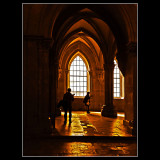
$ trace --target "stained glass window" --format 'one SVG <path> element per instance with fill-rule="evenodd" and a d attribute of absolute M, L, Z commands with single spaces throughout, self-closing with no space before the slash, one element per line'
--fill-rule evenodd
<path fill-rule="evenodd" d="M 70 83 L 71 93 L 74 94 L 76 95 L 74 96 L 85 96 L 87 93 L 87 69 L 85 64 L 83 60 L 78 56 L 73 60 L 73 62 L 71 63 L 70 70 Z"/>

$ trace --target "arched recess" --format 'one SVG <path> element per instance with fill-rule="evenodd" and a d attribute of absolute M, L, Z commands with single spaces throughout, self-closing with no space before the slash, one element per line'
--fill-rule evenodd
<path fill-rule="evenodd" d="M 72 35 L 67 39 L 66 40 L 63 44 L 60 50 L 59 55 L 63 54 L 62 53 L 62 51 L 66 50 L 71 44 L 74 44 L 72 43 L 78 40 L 84 43 L 91 49 L 93 53 L 97 53 L 98 54 L 100 52 L 102 52 L 99 46 L 95 40 L 87 34 L 85 34 L 85 33 L 81 31 L 81 32 L 76 33 Z"/>
<path fill-rule="evenodd" d="M 60 58 L 59 65 L 59 69 L 61 72 L 62 79 L 64 79 L 63 85 L 64 87 L 60 90 L 62 91 L 63 89 L 63 95 L 65 91 L 66 92 L 68 86 L 68 82 L 66 78 L 68 77 L 68 71 L 69 73 L 68 66 L 72 60 L 76 56 L 78 52 L 82 54 L 79 54 L 84 61 L 85 63 L 86 61 L 86 66 L 88 66 L 88 71 L 91 72 L 96 69 L 94 64 L 97 64 L 98 66 L 98 61 L 94 55 L 93 57 L 93 54 L 89 47 L 88 47 L 84 44 L 81 42 L 76 42 L 70 46 L 67 50 L 63 52 Z M 62 92 L 61 92 L 61 96 L 62 96 Z M 63 83 L 61 82 L 60 82 L 58 83 Z"/>
<path fill-rule="evenodd" d="M 98 39 L 102 45 L 103 46 L 104 39 L 103 34 L 100 29 L 98 25 L 91 19 L 85 16 L 86 17 L 84 17 L 77 15 L 78 16 L 74 15 L 75 16 L 71 19 L 70 20 L 66 25 L 61 27 L 60 31 L 61 31 L 59 35 L 57 40 L 61 38 L 59 37 L 65 37 L 70 33 L 79 28 L 83 28 L 89 31 L 91 31 L 89 32 L 97 38 L 95 39 Z"/>
<path fill-rule="evenodd" d="M 70 76 L 70 68 L 74 60 L 78 57 L 84 62 L 86 69 L 87 75 L 86 73 L 87 80 L 87 84 L 86 82 L 87 86 L 85 91 L 87 92 L 85 93 L 90 92 L 90 67 L 88 62 L 85 56 L 79 51 L 77 51 L 70 59 L 67 65 L 69 66 L 66 66 L 68 71 L 69 71 L 67 77 L 67 88 L 71 88 L 72 90 L 72 86 L 70 86 L 70 80 L 71 82 L 70 78 L 71 74 Z M 82 95 L 75 95 L 75 99 L 76 98 L 78 97 Z M 84 93 L 83 96 L 85 96 Z"/>
<path fill-rule="evenodd" d="M 71 53 L 75 50 L 78 51 L 76 50 L 81 50 L 81 51 L 85 56 L 86 54 L 86 57 L 89 57 L 88 54 L 89 56 L 90 54 L 90 59 L 92 60 L 89 60 L 89 58 L 88 59 L 87 61 L 89 61 L 89 63 L 91 63 L 90 61 L 92 61 L 97 65 L 97 67 L 98 69 L 98 66 L 102 66 L 102 64 L 99 64 L 99 57 L 98 57 L 96 52 L 95 52 L 94 48 L 90 47 L 89 47 L 84 43 L 83 43 L 80 41 L 76 41 L 67 48 L 64 49 L 61 53 L 59 59 L 59 68 L 62 68 L 62 65 L 68 63 L 69 55 L 67 53 L 73 54 Z M 66 62 L 62 60 L 64 59 L 68 60 Z M 104 63 L 103 61 L 102 63 Z M 93 70 L 92 68 L 91 70 Z M 64 58 L 65 57 L 67 58 Z"/>
<path fill-rule="evenodd" d="M 68 39 L 69 39 L 73 36 L 79 33 L 80 32 L 82 32 L 87 36 L 91 37 L 93 40 L 94 38 L 94 40 L 98 45 L 102 52 L 103 50 L 104 52 L 104 45 L 102 45 L 102 44 L 96 37 L 96 36 L 91 33 L 91 32 L 84 28 L 79 28 L 75 30 L 68 34 L 61 42 L 57 47 L 58 47 L 56 51 L 56 53 L 60 54 L 58 53 L 62 52 L 59 50 L 63 50 L 61 49 L 66 46 L 67 41 L 68 43 Z M 105 57 L 105 54 L 104 55 Z"/>
<path fill-rule="evenodd" d="M 104 99 L 104 95 L 103 90 L 101 91 L 100 90 L 97 92 L 96 90 L 97 86 L 96 85 L 102 86 L 103 81 L 102 78 L 104 73 L 103 62 L 104 64 L 103 56 L 101 52 L 98 54 L 101 54 L 101 58 L 98 58 L 97 54 L 92 45 L 90 47 L 81 41 L 76 41 L 70 45 L 70 38 L 67 43 L 65 43 L 69 45 L 68 47 L 63 47 L 63 49 L 59 58 L 59 69 L 61 73 L 61 77 L 59 80 L 59 85 L 57 86 L 63 86 L 60 90 L 59 88 L 58 98 L 61 99 L 68 86 L 68 79 L 67 79 L 69 71 L 68 70 L 68 64 L 74 59 L 78 52 L 81 53 L 80 55 L 84 61 L 85 62 L 87 62 L 89 67 L 88 70 L 90 85 L 88 92 L 90 89 L 91 94 L 93 95 L 93 99 L 99 95 L 99 94 L 98 92 L 101 92 L 100 95 L 101 93 L 101 99 Z M 100 110 L 100 105 L 101 107 L 103 102 L 104 104 L 104 100 L 98 100 L 100 101 L 94 102 L 96 101 L 92 101 L 92 106 L 94 106 L 93 110 Z M 87 44 L 89 42 L 89 38 L 88 40 Z M 100 102 L 101 101 L 101 104 L 99 104 Z M 89 44 L 90 45 L 91 41 Z M 100 87 L 103 88 L 105 87 Z"/>

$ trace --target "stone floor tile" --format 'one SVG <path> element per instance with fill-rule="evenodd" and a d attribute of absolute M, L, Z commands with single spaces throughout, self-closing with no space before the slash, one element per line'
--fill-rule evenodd
<path fill-rule="evenodd" d="M 111 118 L 101 116 L 100 112 L 91 112 L 90 114 L 86 114 L 86 112 L 73 112 L 72 119 L 72 123 L 64 125 L 64 118 L 62 112 L 62 116 L 56 117 L 56 122 L 55 126 L 56 128 L 51 135 L 47 139 L 45 138 L 38 139 L 38 138 L 24 140 L 23 151 L 23 155 L 30 156 L 49 156 L 72 157 L 89 157 L 96 156 L 100 157 L 111 156 L 137 156 L 137 144 L 136 140 L 134 141 L 119 141 L 111 140 L 109 141 L 105 139 L 106 136 L 125 137 L 132 137 L 132 135 L 128 133 L 126 129 L 123 125 L 123 117 Z M 72 137 L 73 136 L 83 137 L 81 141 L 75 140 L 75 138 L 67 139 L 67 137 Z M 104 137 L 101 141 L 97 140 L 97 136 Z M 84 141 L 83 138 L 87 137 L 89 139 Z M 57 139 L 58 136 L 66 137 Z"/>
<path fill-rule="evenodd" d="M 64 119 L 63 117 L 64 113 L 62 111 L 62 115 L 60 117 L 56 117 L 56 124 L 55 126 L 60 135 L 65 136 L 63 135 L 72 136 L 80 135 L 83 136 L 92 136 L 96 135 L 105 136 L 133 136 L 127 132 L 127 130 L 123 124 L 123 121 L 124 117 L 110 118 L 101 116 L 100 112 L 91 112 L 90 114 L 86 114 L 88 113 L 82 111 L 78 112 L 77 111 L 73 111 L 72 114 L 72 121 L 71 125 L 69 125 L 68 121 L 66 125 L 63 124 Z M 67 115 L 68 117 L 69 119 L 69 115 Z"/>

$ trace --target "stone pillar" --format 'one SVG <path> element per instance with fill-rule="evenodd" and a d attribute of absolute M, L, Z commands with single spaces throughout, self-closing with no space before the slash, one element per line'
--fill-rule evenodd
<path fill-rule="evenodd" d="M 133 70 L 132 74 L 133 72 L 133 125 L 132 123 L 133 127 L 132 134 L 136 136 L 137 134 L 137 44 L 135 43 L 131 43 L 128 47 L 129 53 L 129 57 L 132 61 Z"/>
<path fill-rule="evenodd" d="M 92 81 L 93 77 L 93 72 L 92 71 L 88 71 L 89 73 L 89 84 L 90 82 L 89 89 L 90 93 L 92 93 L 93 87 L 93 79 Z"/>
<path fill-rule="evenodd" d="M 39 113 L 38 121 L 40 128 L 41 128 L 47 133 L 49 128 L 48 117 L 49 98 L 49 63 L 49 51 L 50 45 L 52 40 L 51 39 L 47 39 L 43 38 L 38 42 L 38 49 L 39 53 L 38 58 L 38 74 L 39 78 L 38 83 L 38 94 L 39 104 L 38 115 Z"/>
<path fill-rule="evenodd" d="M 58 80 L 58 63 L 56 61 L 56 54 L 54 48 L 53 46 L 53 48 L 50 52 L 49 61 L 49 115 L 51 119 L 52 128 L 54 129 L 55 128 L 55 124 L 56 110 L 56 104 L 57 106 L 56 98 L 57 94 Z"/>
<path fill-rule="evenodd" d="M 126 91 L 125 98 L 125 116 L 124 125 L 126 125 L 128 129 L 129 132 L 136 136 L 137 134 L 137 44 L 135 43 L 129 43 L 131 44 L 127 45 L 127 65 L 126 69 L 125 84 L 125 93 Z"/>
<path fill-rule="evenodd" d="M 64 73 L 65 73 L 64 79 L 65 77 L 65 84 L 64 82 L 65 88 L 64 86 L 65 90 L 64 90 L 66 94 L 68 88 L 69 88 L 70 85 L 69 84 L 70 80 L 69 82 L 69 70 L 67 68 Z"/>
<path fill-rule="evenodd" d="M 117 114 L 114 108 L 113 103 L 113 78 L 114 62 L 112 61 L 110 62 L 109 62 L 104 65 L 105 75 L 105 105 L 103 105 L 102 110 L 101 112 L 102 116 L 111 117 L 117 117 Z"/>
<path fill-rule="evenodd" d="M 57 103 L 61 100 L 64 93 L 64 70 L 63 69 L 59 67 L 58 70 L 58 82 L 57 95 L 57 101 L 56 99 Z"/>
<path fill-rule="evenodd" d="M 23 63 L 24 61 L 23 68 L 23 73 L 24 71 L 23 80 L 23 101 L 23 121 L 24 127 L 23 125 L 24 136 L 27 135 L 34 135 L 43 134 L 47 132 L 48 130 L 48 119 L 49 87 L 49 66 L 48 68 L 49 60 L 49 49 L 51 41 L 51 39 L 45 39 L 44 37 L 38 36 L 32 36 L 24 35 L 23 48 Z"/>

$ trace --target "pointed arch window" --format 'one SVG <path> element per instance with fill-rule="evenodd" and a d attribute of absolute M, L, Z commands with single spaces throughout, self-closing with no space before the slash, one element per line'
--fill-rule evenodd
<path fill-rule="evenodd" d="M 114 99 L 123 99 L 124 97 L 124 78 L 121 72 L 118 67 L 118 65 L 115 59 L 114 62 L 114 66 L 115 64 L 114 71 L 114 77 L 113 82 L 114 80 L 113 85 L 114 89 L 113 87 L 113 93 Z"/>
<path fill-rule="evenodd" d="M 69 85 L 71 89 L 72 94 L 76 94 L 74 95 L 77 96 L 81 97 L 86 95 L 87 93 L 87 84 L 88 78 L 87 74 L 88 74 L 86 65 L 85 63 L 80 56 L 77 56 L 72 62 L 69 69 Z"/>

